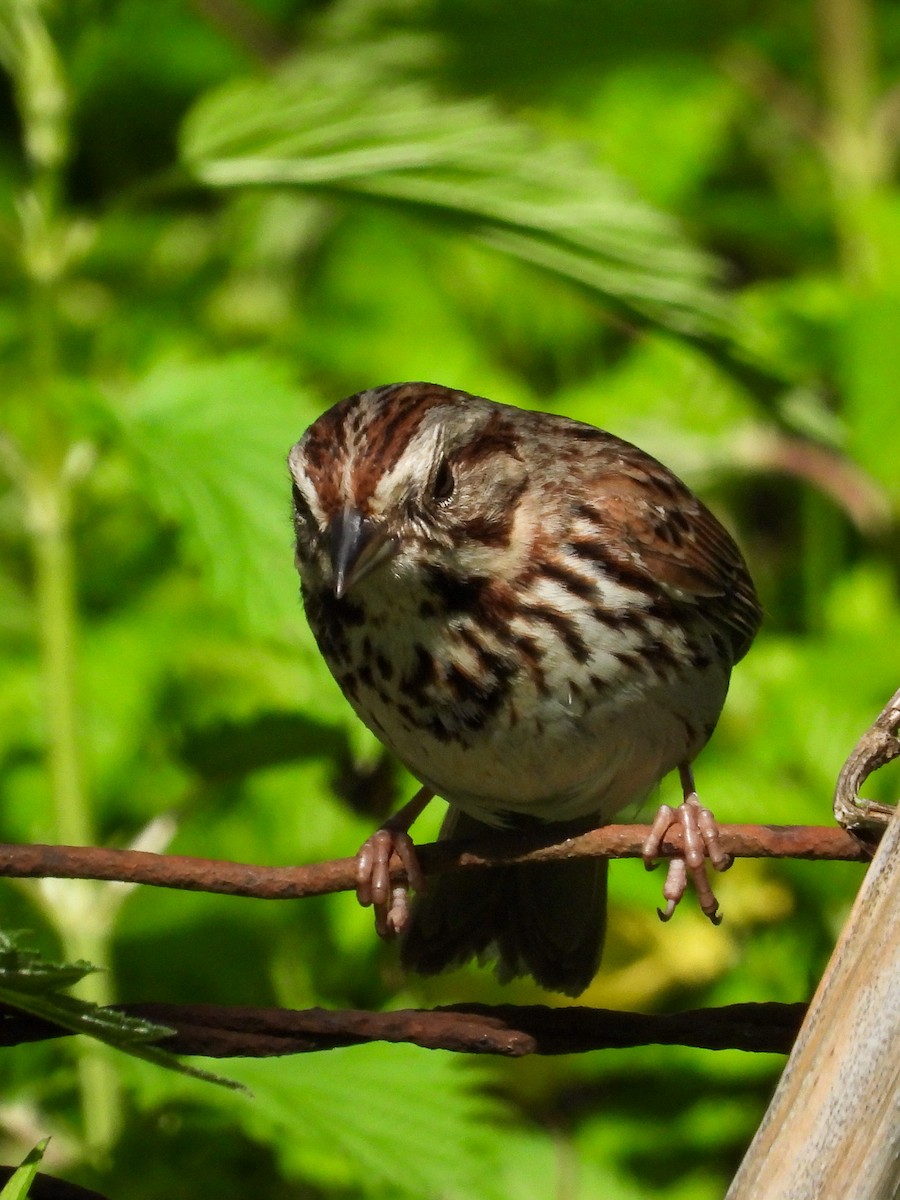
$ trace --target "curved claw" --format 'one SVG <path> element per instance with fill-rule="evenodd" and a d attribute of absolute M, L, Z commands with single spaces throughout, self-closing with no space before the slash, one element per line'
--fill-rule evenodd
<path fill-rule="evenodd" d="M 424 886 L 424 879 L 413 842 L 407 833 L 386 828 L 378 830 L 365 841 L 357 856 L 357 874 L 356 892 L 359 903 L 365 907 L 374 906 L 376 931 L 380 937 L 390 938 L 403 931 L 409 920 L 409 889 L 421 890 Z M 395 852 L 407 874 L 407 881 L 399 883 L 391 881 L 391 860 Z"/>
<path fill-rule="evenodd" d="M 663 898 L 667 901 L 665 910 L 656 909 L 661 921 L 668 922 L 674 914 L 675 909 L 686 890 L 687 882 L 687 866 L 684 858 L 672 858 L 669 862 L 666 877 L 663 888 Z"/>
<path fill-rule="evenodd" d="M 379 921 L 381 915 L 386 931 L 380 935 L 388 938 L 401 934 L 409 922 L 409 888 L 405 885 L 398 885 L 393 888 L 390 904 L 381 906 L 376 911 L 376 929 L 378 929 Z"/>
<path fill-rule="evenodd" d="M 722 918 L 717 899 L 710 884 L 706 870 L 707 855 L 715 870 L 723 871 L 731 867 L 733 860 L 720 845 L 718 827 L 712 812 L 702 806 L 694 788 L 690 767 L 680 769 L 685 791 L 684 801 L 677 810 L 668 805 L 660 806 L 643 847 L 642 856 L 646 868 L 650 870 L 666 836 L 673 828 L 681 831 L 683 853 L 670 859 L 663 891 L 666 907 L 657 911 L 662 921 L 669 921 L 687 889 L 688 879 L 693 883 L 701 909 L 714 925 L 720 925 Z"/>
<path fill-rule="evenodd" d="M 365 840 L 357 855 L 356 878 L 356 895 L 361 906 L 374 908 L 376 933 L 382 938 L 389 939 L 404 931 L 409 920 L 409 890 L 422 891 L 425 887 L 425 879 L 408 828 L 432 797 L 432 793 L 424 787 L 408 804 Z M 396 854 L 406 874 L 406 882 L 392 882 L 391 877 L 391 859 Z"/>

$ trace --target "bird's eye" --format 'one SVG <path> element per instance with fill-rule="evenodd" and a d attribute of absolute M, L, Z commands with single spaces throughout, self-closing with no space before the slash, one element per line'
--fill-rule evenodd
<path fill-rule="evenodd" d="M 294 514 L 297 519 L 307 525 L 314 525 L 311 509 L 303 494 L 296 483 L 292 483 L 292 497 Z"/>
<path fill-rule="evenodd" d="M 435 476 L 432 488 L 432 499 L 437 502 L 446 502 L 452 497 L 455 487 L 455 480 L 448 461 L 443 458 Z"/>

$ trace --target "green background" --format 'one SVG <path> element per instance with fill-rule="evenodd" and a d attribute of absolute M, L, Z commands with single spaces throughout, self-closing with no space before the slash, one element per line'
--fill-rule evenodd
<path fill-rule="evenodd" d="M 346 856 L 414 786 L 355 722 L 317 655 L 299 605 L 292 555 L 286 452 L 309 422 L 340 397 L 365 386 L 419 377 L 580 418 L 636 441 L 682 474 L 735 531 L 758 582 L 767 617 L 762 635 L 736 674 L 718 733 L 696 766 L 700 794 L 724 822 L 828 823 L 835 775 L 853 744 L 899 684 L 897 377 L 900 373 L 900 201 L 895 172 L 900 121 L 900 7 L 861 0 L 679 0 L 319 0 L 0 0 L 0 835 L 4 840 L 130 846 L 276 865 Z M 424 1197 L 713 1200 L 723 1193 L 766 1105 L 782 1059 L 659 1047 L 500 1063 L 382 1045 L 277 1061 L 223 1065 L 253 1099 L 90 1044 L 51 1043 L 3 1050 L 0 1161 L 13 1162 L 49 1133 L 46 1169 L 128 1200 L 173 1195 L 273 1198 Z M 288 905 L 61 881 L 2 883 L 2 925 L 49 957 L 101 966 L 75 989 L 82 998 L 377 1008 L 474 1000 L 564 1003 L 523 982 L 504 988 L 479 968 L 428 981 L 406 977 L 348 894 Z M 753 1000 L 804 1000 L 812 993 L 862 876 L 858 866 L 741 861 L 718 888 L 726 923 L 714 930 L 690 903 L 665 927 L 655 917 L 660 881 L 633 862 L 614 866 L 606 963 L 582 1002 L 652 1011 Z M 888 801 L 898 776 L 872 779 L 867 794 Z"/>

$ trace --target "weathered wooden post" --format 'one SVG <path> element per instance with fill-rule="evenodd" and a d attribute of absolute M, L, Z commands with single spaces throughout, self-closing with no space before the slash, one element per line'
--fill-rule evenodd
<path fill-rule="evenodd" d="M 897 1200 L 900 1195 L 900 805 L 896 806 L 829 965 L 821 981 L 767 1113 L 726 1196 L 726 1200 Z M 835 798 L 835 811 L 844 824 L 869 825 L 886 820 L 890 810 L 858 798 L 858 788 L 870 772 L 900 754 L 900 692 L 896 694 L 841 771 Z"/>

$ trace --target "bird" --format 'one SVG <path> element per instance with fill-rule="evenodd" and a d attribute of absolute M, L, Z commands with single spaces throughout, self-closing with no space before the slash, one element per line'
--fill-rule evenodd
<path fill-rule="evenodd" d="M 575 996 L 586 990 L 598 970 L 605 932 L 606 860 L 587 858 L 455 872 L 424 880 L 407 828 L 434 795 L 449 804 L 439 838 L 470 837 L 503 828 L 562 837 L 610 822 L 617 813 L 642 802 L 669 771 L 680 773 L 685 802 L 676 810 L 662 805 L 643 853 L 649 866 L 673 823 L 684 826 L 687 861 L 673 860 L 665 892 L 668 917 L 691 876 L 706 914 L 718 921 L 718 906 L 704 870 L 706 852 L 716 867 L 728 866 L 713 817 L 697 798 L 691 765 L 717 725 L 733 666 L 745 655 L 762 621 L 759 600 L 742 554 L 724 526 L 673 472 L 643 450 L 605 430 L 553 413 L 521 409 L 436 383 L 404 382 L 364 389 L 340 401 L 317 418 L 289 452 L 297 567 L 305 612 L 319 649 L 354 712 L 423 786 L 410 802 L 366 841 L 358 854 L 358 898 L 374 906 L 378 932 L 400 937 L 403 967 L 427 975 L 469 962 L 493 963 L 501 982 L 528 975 L 545 989 Z M 388 863 L 396 851 L 413 890 L 391 882 Z"/>

